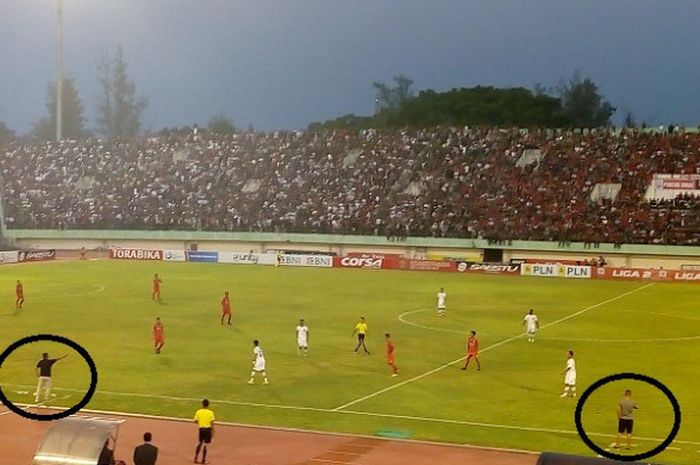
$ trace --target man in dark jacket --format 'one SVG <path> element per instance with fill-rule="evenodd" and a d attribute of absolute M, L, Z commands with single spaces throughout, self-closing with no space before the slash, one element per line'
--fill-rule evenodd
<path fill-rule="evenodd" d="M 144 435 L 144 444 L 136 447 L 134 451 L 134 457 L 133 457 L 135 465 L 155 465 L 156 463 L 158 452 L 158 448 L 154 446 L 150 443 L 152 438 L 151 433 L 147 432 Z"/>

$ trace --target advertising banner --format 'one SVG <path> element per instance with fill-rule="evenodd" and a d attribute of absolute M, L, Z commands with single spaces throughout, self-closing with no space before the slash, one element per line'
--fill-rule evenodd
<path fill-rule="evenodd" d="M 109 251 L 109 257 L 112 259 L 137 260 L 163 260 L 163 250 L 142 249 L 120 248 L 111 248 Z"/>
<path fill-rule="evenodd" d="M 466 262 L 462 261 L 457 263 L 457 272 L 477 273 L 498 274 L 520 275 L 520 264 L 482 263 Z"/>
<path fill-rule="evenodd" d="M 604 267 L 600 267 L 594 270 L 593 277 L 597 279 L 632 280 L 667 281 L 690 282 L 700 282 L 700 271 L 669 270 L 659 269 L 620 268 Z"/>
<path fill-rule="evenodd" d="M 456 262 L 450 261 L 419 260 L 411 259 L 401 259 L 399 262 L 399 268 L 404 270 L 417 271 L 445 271 L 452 272 L 457 270 Z"/>
<path fill-rule="evenodd" d="M 182 262 L 186 261 L 186 255 L 184 250 L 163 250 L 163 259 L 166 261 L 171 261 Z"/>
<path fill-rule="evenodd" d="M 56 249 L 44 249 L 42 250 L 23 250 L 18 252 L 18 261 L 22 262 L 47 261 L 56 259 Z"/>
<path fill-rule="evenodd" d="M 195 251 L 188 250 L 186 253 L 186 260 L 190 262 L 199 262 L 214 263 L 218 262 L 218 257 L 219 253 L 215 251 Z"/>
<path fill-rule="evenodd" d="M 262 265 L 272 265 L 276 264 L 276 254 L 270 253 L 242 252 L 219 252 L 219 263 Z"/>
<path fill-rule="evenodd" d="M 354 268 L 383 269 L 397 269 L 399 266 L 399 255 L 371 254 L 357 254 L 352 256 L 333 257 L 333 267 Z"/>
<path fill-rule="evenodd" d="M 17 263 L 18 261 L 18 251 L 4 251 L 0 252 L 0 264 Z"/>
<path fill-rule="evenodd" d="M 281 266 L 293 266 L 316 267 L 333 267 L 334 257 L 329 255 L 307 255 L 285 254 L 281 256 Z"/>
<path fill-rule="evenodd" d="M 523 276 L 555 277 L 572 278 L 582 278 L 586 279 L 591 278 L 591 266 L 564 265 L 560 264 L 530 264 L 526 263 L 521 265 L 520 271 Z"/>

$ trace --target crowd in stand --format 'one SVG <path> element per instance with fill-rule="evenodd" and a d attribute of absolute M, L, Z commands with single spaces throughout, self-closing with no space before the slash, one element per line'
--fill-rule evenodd
<path fill-rule="evenodd" d="M 601 131 L 579 134 L 550 131 L 523 132 L 518 130 L 443 128 L 421 130 L 243 133 L 226 136 L 191 131 L 171 132 L 132 141 L 67 141 L 37 145 L 14 143 L 0 149 L 0 171 L 6 223 L 9 228 L 66 228 L 302 232 L 382 235 L 397 239 L 413 236 L 484 238 L 498 242 L 518 239 L 566 242 L 700 244 L 700 197 L 684 196 L 673 200 L 647 201 L 644 196 L 654 174 L 700 174 L 700 135 L 691 133 L 659 134 Z M 595 183 L 618 183 L 622 186 L 616 199 L 590 200 Z M 534 149 L 544 155 L 528 166 L 515 165 L 526 150 Z"/>

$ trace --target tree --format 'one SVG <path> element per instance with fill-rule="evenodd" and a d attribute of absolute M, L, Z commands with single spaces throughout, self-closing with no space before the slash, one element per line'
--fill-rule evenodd
<path fill-rule="evenodd" d="M 558 91 L 561 98 L 564 115 L 573 127 L 589 128 L 609 126 L 611 117 L 616 110 L 614 107 L 599 94 L 597 85 L 589 78 L 582 79 L 579 72 L 575 71 L 572 77 L 568 83 L 563 83 L 558 87 Z"/>
<path fill-rule="evenodd" d="M 229 135 L 235 133 L 236 129 L 231 119 L 221 114 L 211 117 L 208 123 L 208 130 L 213 133 L 221 135 Z"/>
<path fill-rule="evenodd" d="M 98 115 L 97 119 L 100 133 L 109 138 L 126 137 L 135 137 L 139 133 L 141 126 L 140 116 L 148 104 L 145 96 L 137 97 L 134 83 L 127 75 L 127 63 L 120 45 L 115 56 L 111 61 L 104 57 L 98 67 L 98 78 L 101 90 L 97 105 Z"/>
<path fill-rule="evenodd" d="M 63 93 L 62 106 L 62 138 L 76 140 L 85 138 L 89 135 L 84 126 L 85 122 L 83 111 L 83 106 L 73 79 L 68 78 L 63 80 L 62 93 Z M 56 81 L 49 83 L 47 87 L 47 95 L 46 108 L 49 115 L 42 118 L 34 124 L 30 137 L 41 141 L 54 140 L 56 136 L 57 98 Z"/>
<path fill-rule="evenodd" d="M 372 85 L 376 91 L 376 101 L 378 106 L 377 110 L 394 110 L 413 97 L 413 91 L 410 89 L 414 81 L 403 75 L 399 75 L 392 77 L 396 86 L 392 87 L 386 84 L 374 81 Z"/>
<path fill-rule="evenodd" d="M 15 136 L 14 132 L 10 129 L 7 126 L 3 121 L 0 121 L 0 145 L 11 141 L 14 140 Z"/>

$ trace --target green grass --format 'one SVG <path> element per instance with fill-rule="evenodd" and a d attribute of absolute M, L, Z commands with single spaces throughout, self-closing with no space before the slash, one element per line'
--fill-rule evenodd
<path fill-rule="evenodd" d="M 370 434 L 389 429 L 413 432 L 413 438 L 541 451 L 548 450 L 592 454 L 573 431 L 574 400 L 559 398 L 567 349 L 576 350 L 579 393 L 601 377 L 628 370 L 656 377 L 675 393 L 683 411 L 683 422 L 678 439 L 696 444 L 679 443 L 653 460 L 670 464 L 696 464 L 700 459 L 700 396 L 697 392 L 700 340 L 660 340 L 700 336 L 700 285 L 655 284 L 541 330 L 534 345 L 519 338 L 488 348 L 522 333 L 521 319 L 528 307 L 534 307 L 544 325 L 643 286 L 639 283 L 386 271 L 261 267 L 229 265 L 90 261 L 0 267 L 0 289 L 6 289 L 6 303 L 0 317 L 0 343 L 3 347 L 28 334 L 53 333 L 73 339 L 89 350 L 99 369 L 99 388 L 89 408 L 188 417 L 198 408 L 195 399 L 209 397 L 220 421 Z M 13 401 L 28 402 L 30 395 L 16 393 L 34 385 L 34 363 L 44 349 L 59 356 L 66 348 L 37 343 L 11 355 L 0 370 L 0 384 Z M 660 394 L 642 385 L 631 384 L 640 407 L 635 434 L 652 438 L 664 438 L 670 429 L 671 406 Z M 615 434 L 614 406 L 627 384 L 618 382 L 594 394 L 584 412 L 584 424 L 590 433 Z M 87 368 L 74 353 L 55 367 L 54 385 L 64 406 L 78 401 L 87 385 Z M 440 367 L 463 356 L 466 331 L 476 329 L 481 339 L 483 371 L 460 372 L 458 363 L 337 411 L 340 406 Z M 254 338 L 259 339 L 267 357 L 270 386 L 247 386 Z M 353 355 L 352 327 L 361 314 L 368 319 L 370 356 Z M 382 333 L 392 332 L 402 376 L 392 379 L 384 362 Z M 310 328 L 310 357 L 297 357 L 294 328 L 299 317 L 305 318 Z M 224 290 L 232 291 L 235 327 L 220 327 L 218 302 Z M 156 315 L 165 323 L 166 345 L 161 355 L 152 353 L 151 326 Z M 156 271 L 164 278 L 162 305 L 150 301 L 150 279 Z M 25 283 L 26 304 L 23 312 L 14 312 L 13 283 L 18 278 Z M 435 316 L 435 294 L 442 285 L 448 293 L 448 317 Z M 635 454 L 658 443 L 636 440 Z M 599 444 L 607 446 L 612 438 L 592 436 Z"/>

